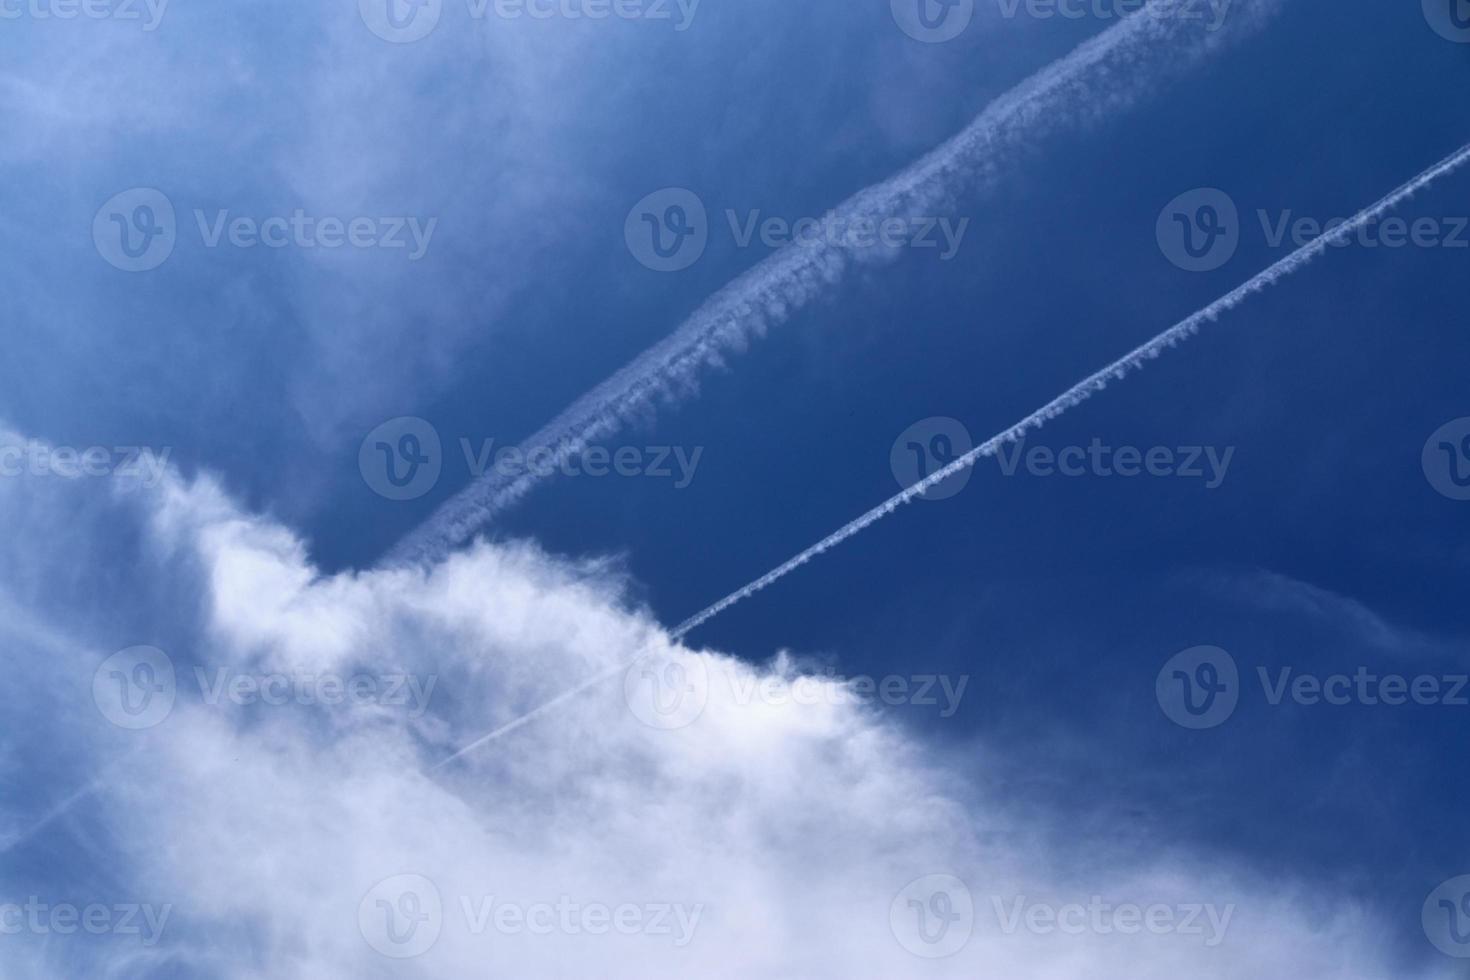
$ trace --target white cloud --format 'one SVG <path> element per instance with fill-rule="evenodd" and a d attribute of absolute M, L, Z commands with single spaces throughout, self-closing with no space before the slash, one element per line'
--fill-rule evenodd
<path fill-rule="evenodd" d="M 1088 863 L 1066 863 L 1045 841 L 1067 826 L 1067 813 L 1017 812 L 968 776 L 962 754 L 887 721 L 877 709 L 839 703 L 742 706 L 729 684 L 710 683 L 706 708 L 691 725 L 663 732 L 638 720 L 616 679 L 440 771 L 425 773 L 458 746 L 593 673 L 651 649 L 693 670 L 729 670 L 750 681 L 762 671 L 721 654 L 676 647 L 647 612 L 630 606 L 626 584 L 606 562 L 557 559 L 528 544 L 480 545 L 428 570 L 321 576 L 290 530 L 239 510 L 208 482 L 146 490 L 55 477 L 0 480 L 0 519 L 17 531 L 0 544 L 0 590 L 15 607 L 0 623 L 6 673 L 34 697 L 11 718 L 0 817 L 18 831 L 77 787 L 61 778 L 101 777 L 95 792 L 16 845 L 0 874 L 0 905 L 56 888 L 52 901 L 151 902 L 173 905 L 164 940 L 151 950 L 120 936 L 90 947 L 76 937 L 21 935 L 0 942 L 5 975 L 41 976 L 73 971 L 132 976 L 167 965 L 196 977 L 460 976 L 1218 978 L 1399 976 L 1374 916 L 1304 884 L 1217 866 L 1208 854 L 1161 849 L 1143 858 L 1103 836 L 1080 843 Z M 438 678 L 430 709 L 418 718 L 396 707 L 218 706 L 202 703 L 191 677 L 194 665 L 245 672 L 413 674 Z M 1004 934 L 997 924 L 1017 906 L 1092 904 L 1094 895 L 1111 904 L 1234 907 L 1220 944 L 1207 947 L 1207 934 Z M 180 693 L 171 717 L 153 729 L 129 733 L 105 723 L 90 700 L 93 670 L 113 651 L 142 642 L 165 648 L 178 668 Z M 974 937 L 950 959 L 915 957 L 894 935 L 889 910 L 907 883 L 938 872 L 964 880 L 977 907 Z M 476 936 L 460 905 L 493 898 L 528 913 L 539 903 L 576 902 L 575 927 L 588 906 L 636 906 L 643 927 L 665 906 L 670 934 L 600 935 L 494 930 Z M 436 942 L 418 959 L 385 959 L 365 940 L 358 914 L 380 915 L 373 886 L 405 873 L 430 880 L 444 905 Z"/>

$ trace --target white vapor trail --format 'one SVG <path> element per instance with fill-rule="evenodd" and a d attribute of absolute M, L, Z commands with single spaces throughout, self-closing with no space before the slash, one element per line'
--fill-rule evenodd
<path fill-rule="evenodd" d="M 803 565 L 829 551 L 957 473 L 1061 415 L 1105 389 L 1110 381 L 1121 380 L 1194 335 L 1208 322 L 1310 263 L 1328 249 L 1348 238 L 1430 184 L 1470 162 L 1470 143 L 1341 225 L 1295 251 L 1220 298 L 1067 390 L 1038 410 L 956 460 L 859 517 L 790 560 L 684 621 L 669 633 L 674 643 L 736 604 L 770 586 Z M 592 687 L 619 674 L 645 657 L 647 653 L 595 676 L 458 750 L 432 768 L 431 772 L 527 724 Z"/>
<path fill-rule="evenodd" d="M 580 398 L 521 444 L 522 458 L 545 461 L 537 469 L 509 475 L 493 473 L 463 490 L 388 552 L 388 564 L 436 560 L 472 536 L 491 516 L 520 499 L 538 482 L 596 441 L 619 429 L 626 420 L 648 412 L 654 400 L 691 391 L 703 366 L 718 364 L 841 279 L 848 265 L 866 253 L 838 242 L 819 241 L 789 246 L 766 258 L 713 295 L 667 337 Z M 967 181 L 993 181 L 1001 168 L 1047 133 L 1074 122 L 1083 123 L 1124 106 L 1161 76 L 1170 63 L 1139 64 L 1146 49 L 1156 60 L 1191 61 L 1223 41 L 1224 32 L 1208 33 L 1191 13 L 1192 0 L 1157 0 L 1080 46 L 997 99 L 956 136 L 888 180 L 859 192 L 833 209 L 831 216 L 848 228 L 856 221 L 929 216 Z M 1235 5 L 1231 26 L 1257 22 L 1282 0 L 1252 0 Z"/>
<path fill-rule="evenodd" d="M 786 575 L 852 537 L 955 474 L 996 453 L 1000 446 L 1018 439 L 1103 391 L 1111 381 L 1120 380 L 1199 332 L 1202 327 L 1243 302 L 1246 298 L 1271 286 L 1313 261 L 1328 248 L 1347 240 L 1361 228 L 1378 219 L 1418 191 L 1470 161 L 1469 144 L 1333 230 L 1308 243 L 1217 300 L 1077 384 L 1026 418 L 881 504 L 778 567 L 680 624 L 674 633 L 681 637 L 738 603 L 775 583 Z"/>

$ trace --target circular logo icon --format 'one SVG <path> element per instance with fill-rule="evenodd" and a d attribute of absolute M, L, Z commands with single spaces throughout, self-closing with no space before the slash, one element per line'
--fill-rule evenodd
<path fill-rule="evenodd" d="M 642 198 L 630 211 L 625 222 L 625 242 L 633 257 L 647 268 L 660 272 L 676 272 L 692 266 L 703 254 L 708 244 L 709 230 L 706 210 L 700 197 L 685 188 L 666 188 Z"/>
<path fill-rule="evenodd" d="M 624 697 L 631 711 L 643 723 L 653 728 L 667 731 L 687 727 L 700 717 L 708 703 L 709 689 L 708 669 L 703 659 L 696 656 L 664 656 L 642 657 L 626 671 L 624 678 Z"/>
<path fill-rule="evenodd" d="M 926 43 L 940 43 L 952 40 L 964 32 L 972 21 L 975 10 L 975 0 L 891 0 L 891 11 L 896 24 L 911 38 Z"/>
<path fill-rule="evenodd" d="M 1470 418 L 1460 418 L 1444 425 L 1429 437 L 1424 447 L 1421 460 L 1425 475 L 1433 488 L 1447 498 L 1463 501 L 1470 500 Z"/>
<path fill-rule="evenodd" d="M 95 672 L 92 687 L 94 701 L 101 714 L 114 725 L 129 730 L 141 730 L 151 728 L 163 722 L 170 714 L 174 706 L 177 692 L 175 671 L 171 659 L 160 649 L 149 646 L 136 646 L 118 652 L 107 658 Z"/>
<path fill-rule="evenodd" d="M 384 423 L 369 433 L 360 446 L 359 467 L 364 480 L 373 491 L 387 499 L 398 501 L 417 499 L 430 491 L 437 483 L 442 471 L 442 446 L 436 429 L 426 420 L 415 417 L 399 417 Z"/>
<path fill-rule="evenodd" d="M 1470 43 L 1470 0 L 1422 0 L 1423 11 L 1430 26 L 1441 36 L 1456 43 Z"/>
<path fill-rule="evenodd" d="M 136 188 L 114 195 L 95 214 L 92 230 L 94 245 L 99 255 L 112 266 L 129 273 L 145 272 L 161 266 L 172 254 L 177 240 L 175 212 L 172 203 L 161 191 L 151 188 Z"/>
<path fill-rule="evenodd" d="M 1157 241 L 1164 256 L 1178 268 L 1192 272 L 1212 271 L 1225 265 L 1234 255 L 1240 243 L 1241 233 L 1238 210 L 1232 198 L 1222 190 L 1204 187 L 1177 196 L 1161 211 L 1156 224 Z"/>
<path fill-rule="evenodd" d="M 436 28 L 442 14 L 442 0 L 358 0 L 359 11 L 363 21 L 372 33 L 384 40 L 393 43 L 410 43 L 420 40 L 428 35 Z"/>
<path fill-rule="evenodd" d="M 1425 900 L 1422 910 L 1422 925 L 1427 938 L 1441 953 L 1456 958 L 1470 958 L 1470 875 L 1463 875 L 1447 881 L 1434 890 Z"/>
<path fill-rule="evenodd" d="M 1241 691 L 1237 665 L 1229 653 L 1219 647 L 1199 646 L 1178 653 L 1165 664 L 1156 678 L 1156 698 L 1165 715 L 1181 727 L 1198 730 L 1218 727 L 1232 716 L 1238 705 Z"/>
<path fill-rule="evenodd" d="M 890 907 L 890 927 L 897 941 L 911 954 L 924 958 L 935 959 L 951 956 L 959 952 L 970 940 L 974 925 L 974 903 L 968 887 L 957 877 L 946 874 L 931 874 L 917 879 L 905 886 L 894 898 Z"/>
<path fill-rule="evenodd" d="M 414 874 L 402 874 L 381 881 L 366 894 L 359 905 L 358 920 L 361 933 L 371 948 L 384 956 L 396 959 L 406 959 L 420 956 L 429 951 L 437 941 L 443 928 L 443 912 L 441 896 L 435 885 L 425 876 Z"/>
<path fill-rule="evenodd" d="M 890 466 L 896 481 L 906 490 L 930 478 L 974 449 L 969 432 L 960 421 L 946 417 L 930 417 L 910 426 L 895 441 L 890 452 Z M 960 493 L 967 485 L 973 475 L 974 465 L 968 465 L 937 481 L 921 492 L 920 497 L 925 500 L 942 500 Z"/>

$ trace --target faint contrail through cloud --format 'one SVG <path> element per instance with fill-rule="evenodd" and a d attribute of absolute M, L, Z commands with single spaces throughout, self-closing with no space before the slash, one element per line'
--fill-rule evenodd
<path fill-rule="evenodd" d="M 1171 348 L 1194 336 L 1204 325 L 1314 260 L 1335 243 L 1346 241 L 1361 228 L 1379 218 L 1419 190 L 1470 161 L 1469 144 L 1343 224 L 1297 250 L 1222 297 L 1067 390 L 1046 405 L 963 456 L 871 510 L 788 561 L 682 623 L 674 632 L 680 637 L 857 534 L 946 479 L 997 451 L 1000 446 L 1017 440 L 1105 389 L 1111 380 L 1121 380 Z"/>
<path fill-rule="evenodd" d="M 1193 0 L 1155 0 L 995 100 L 959 134 L 892 178 L 857 193 L 834 209 L 831 216 L 851 227 L 856 221 L 929 216 L 968 184 L 992 182 L 1001 169 L 1047 133 L 1121 108 L 1156 82 L 1174 63 L 1190 62 L 1222 42 L 1228 31 L 1208 32 L 1192 12 Z M 841 279 L 847 267 L 865 253 L 837 242 L 820 241 L 791 246 L 774 253 L 709 298 L 669 336 L 586 394 L 521 444 L 522 458 L 542 458 L 545 475 L 648 408 L 658 398 L 691 389 L 704 366 L 719 363 Z M 492 516 L 524 495 L 545 476 L 530 472 L 509 475 L 492 474 L 468 486 L 389 552 L 388 563 L 435 560 L 471 537 Z M 1253 24 L 1282 0 L 1247 0 L 1231 9 L 1231 32 Z"/>
<path fill-rule="evenodd" d="M 1342 225 L 1297 250 L 1217 300 L 1082 381 L 1008 429 L 858 518 L 778 567 L 684 621 L 670 632 L 669 639 L 676 642 L 729 608 L 769 586 L 801 566 L 852 537 L 940 483 L 995 452 L 1005 443 L 1014 441 L 1102 391 L 1110 381 L 1123 378 L 1198 332 L 1202 326 L 1307 264 L 1338 242 L 1345 241 L 1362 227 L 1379 218 L 1418 191 L 1470 161 L 1470 144 L 1405 184 Z M 533 721 L 581 693 L 627 670 L 640 657 L 594 676 L 492 732 L 469 743 L 433 767 L 434 771 Z"/>

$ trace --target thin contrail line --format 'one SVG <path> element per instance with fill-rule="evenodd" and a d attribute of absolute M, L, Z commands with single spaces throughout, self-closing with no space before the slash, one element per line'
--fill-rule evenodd
<path fill-rule="evenodd" d="M 540 481 L 599 439 L 617 431 L 626 420 L 648 412 L 657 398 L 691 389 L 704 366 L 720 363 L 842 278 L 847 267 L 867 252 L 826 241 L 789 246 L 767 257 L 709 298 L 671 334 L 583 396 L 521 444 L 522 458 L 544 460 L 539 472 L 492 473 L 461 491 L 394 547 L 384 559 L 388 565 L 437 559 L 470 538 L 492 515 L 520 499 Z M 830 212 L 836 222 L 928 216 L 966 180 L 995 181 L 1001 166 L 1045 134 L 1076 120 L 1085 121 L 1126 105 L 1177 61 L 1190 61 L 1223 42 L 1225 33 L 1200 35 L 1185 0 L 1155 0 L 997 98 L 962 131 L 890 179 L 856 193 Z M 1238 4 L 1232 20 L 1253 23 L 1282 0 L 1260 0 L 1251 9 Z M 1139 51 L 1145 47 L 1167 62 L 1139 68 Z"/>
<path fill-rule="evenodd" d="M 682 636 L 739 602 L 751 596 L 914 500 L 931 488 L 996 452 L 1005 443 L 1013 442 L 1101 392 L 1114 380 L 1120 380 L 1199 332 L 1202 327 L 1238 305 L 1252 294 L 1266 289 L 1314 260 L 1337 242 L 1346 241 L 1352 234 L 1445 174 L 1452 172 L 1470 159 L 1469 144 L 1337 228 L 1308 243 L 1217 300 L 1077 384 L 1026 418 L 881 504 L 778 567 L 685 621 L 676 630 Z"/>
<path fill-rule="evenodd" d="M 736 604 L 766 588 L 808 562 L 844 542 L 952 476 L 1061 415 L 1105 389 L 1110 381 L 1121 380 L 1199 332 L 1202 327 L 1257 293 L 1290 275 L 1430 184 L 1470 162 L 1470 143 L 1414 178 L 1351 219 L 1295 251 L 1204 308 L 1091 375 L 1025 418 L 926 478 L 909 487 L 776 568 L 681 623 L 669 635 L 675 642 Z M 648 654 L 641 654 L 627 662 L 595 676 L 493 732 L 474 741 L 433 767 L 439 768 L 492 741 L 519 728 L 588 689 L 620 673 Z"/>

